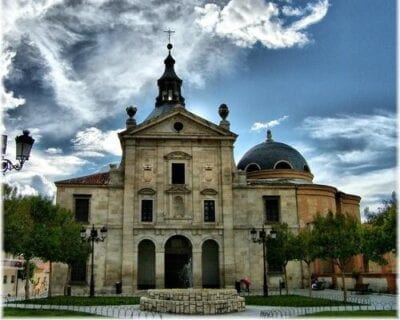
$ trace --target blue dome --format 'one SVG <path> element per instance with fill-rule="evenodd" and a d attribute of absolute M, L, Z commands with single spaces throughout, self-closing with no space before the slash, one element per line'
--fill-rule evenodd
<path fill-rule="evenodd" d="M 245 153 L 245 154 L 239 162 L 236 168 L 250 172 L 251 171 L 276 169 L 291 169 L 301 171 L 310 172 L 309 166 L 303 156 L 294 148 L 286 144 L 278 142 L 275 142 L 271 139 L 268 140 L 255 146 Z"/>

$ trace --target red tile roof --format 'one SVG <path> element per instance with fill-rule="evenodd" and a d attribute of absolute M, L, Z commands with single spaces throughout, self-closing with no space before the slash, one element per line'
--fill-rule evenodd
<path fill-rule="evenodd" d="M 109 172 L 105 172 L 103 173 L 99 173 L 81 177 L 58 181 L 55 182 L 56 185 L 63 184 L 68 184 L 89 185 L 105 185 L 109 184 L 110 180 L 110 176 Z"/>

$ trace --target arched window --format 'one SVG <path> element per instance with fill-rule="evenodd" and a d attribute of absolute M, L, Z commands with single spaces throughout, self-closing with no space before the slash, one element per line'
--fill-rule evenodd
<path fill-rule="evenodd" d="M 274 166 L 274 169 L 293 169 L 292 165 L 287 161 L 283 160 L 278 161 Z"/>
<path fill-rule="evenodd" d="M 260 171 L 261 169 L 259 165 L 255 163 L 251 163 L 247 165 L 245 169 L 246 172 Z"/>

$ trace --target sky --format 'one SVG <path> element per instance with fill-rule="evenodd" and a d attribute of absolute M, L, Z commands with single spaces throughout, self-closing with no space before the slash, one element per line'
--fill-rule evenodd
<path fill-rule="evenodd" d="M 361 207 L 376 210 L 396 189 L 397 110 L 396 105 L 396 2 L 392 0 L 300 0 L 237 0 L 117 1 L 95 0 L 2 0 L 1 27 L 3 31 L 0 70 L 2 85 L 0 89 L 2 113 L 1 132 L 8 135 L 7 158 L 15 158 L 14 138 L 27 128 L 35 140 L 31 156 L 22 171 L 7 173 L 2 179 L 18 188 L 20 195 L 39 194 L 54 198 L 56 190 L 54 181 L 105 171 L 110 163 L 120 163 L 121 150 L 117 133 L 125 128 L 126 107 L 132 105 L 138 108 L 136 119 L 140 124 L 153 109 L 157 92 L 156 80 L 163 74 L 168 40 L 165 30 L 174 30 L 171 39 L 176 72 L 183 81 L 182 93 L 188 110 L 215 123 L 219 123 L 218 108 L 222 102 L 229 106 L 230 129 L 238 135 L 234 153 L 236 164 L 248 149 L 265 140 L 267 128 L 272 130 L 274 140 L 294 146 L 305 157 L 314 175 L 314 183 L 332 185 L 344 192 L 362 196 Z"/>

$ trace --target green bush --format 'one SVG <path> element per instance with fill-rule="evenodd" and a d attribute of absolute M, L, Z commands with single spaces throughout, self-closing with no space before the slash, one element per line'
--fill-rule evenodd
<path fill-rule="evenodd" d="M 274 295 L 266 297 L 260 296 L 246 296 L 245 299 L 247 305 L 253 305 L 276 306 L 304 307 L 328 306 L 332 306 L 345 305 L 345 303 L 341 301 L 326 299 L 317 298 L 295 295 Z M 346 303 L 348 305 L 356 305 L 353 303 Z"/>
<path fill-rule="evenodd" d="M 33 317 L 37 318 L 44 317 L 100 317 L 97 315 L 81 312 L 70 311 L 62 310 L 45 310 L 31 309 L 9 308 L 7 307 L 3 309 L 3 317 Z"/>
<path fill-rule="evenodd" d="M 397 314 L 397 310 L 363 310 L 359 311 L 328 311 L 320 312 L 312 314 L 309 314 L 303 317 L 319 317 L 317 318 L 326 317 L 344 317 L 348 318 L 359 317 L 389 317 L 396 318 Z"/>
<path fill-rule="evenodd" d="M 56 296 L 50 298 L 34 299 L 26 300 L 15 302 L 18 303 L 32 304 L 51 305 L 65 305 L 88 306 L 115 305 L 132 305 L 140 303 L 140 297 L 125 297 L 121 296 L 117 297 L 113 296 L 105 297 L 100 297 L 66 296 Z"/>

